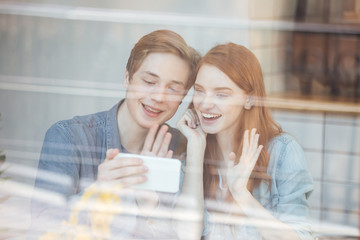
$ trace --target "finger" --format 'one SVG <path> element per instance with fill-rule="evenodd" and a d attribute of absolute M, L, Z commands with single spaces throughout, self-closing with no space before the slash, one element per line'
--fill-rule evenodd
<path fill-rule="evenodd" d="M 166 158 L 172 158 L 173 155 L 173 151 L 171 150 L 169 150 L 166 155 Z"/>
<path fill-rule="evenodd" d="M 249 154 L 254 154 L 256 151 L 258 147 L 259 136 L 260 136 L 259 134 L 255 134 L 252 138 L 250 145 L 250 149 Z"/>
<path fill-rule="evenodd" d="M 124 188 L 133 186 L 134 185 L 142 183 L 147 181 L 147 177 L 144 175 L 135 175 L 137 176 L 132 176 L 120 179 L 116 181 L 118 183 L 125 187 Z"/>
<path fill-rule="evenodd" d="M 151 152 L 156 155 L 159 153 L 161 146 L 163 143 L 168 130 L 168 126 L 167 125 L 163 125 L 158 132 L 156 138 L 152 147 Z"/>
<path fill-rule="evenodd" d="M 196 128 L 196 123 L 195 125 L 194 119 L 192 115 L 192 112 L 191 111 L 187 111 L 184 116 L 184 121 L 187 126 L 192 128 Z"/>
<path fill-rule="evenodd" d="M 153 145 L 157 130 L 159 126 L 158 124 L 155 124 L 151 126 L 145 140 L 144 145 L 142 152 L 151 152 Z"/>
<path fill-rule="evenodd" d="M 106 156 L 105 161 L 107 161 L 112 160 L 118 153 L 119 155 L 119 149 L 115 148 L 116 149 L 108 149 L 106 152 Z"/>
<path fill-rule="evenodd" d="M 250 136 L 250 144 L 254 143 L 256 134 L 256 128 L 252 128 Z"/>
<path fill-rule="evenodd" d="M 249 130 L 247 130 L 244 132 L 243 145 L 242 152 L 242 156 L 245 156 L 247 154 L 249 142 Z"/>
<path fill-rule="evenodd" d="M 229 160 L 230 166 L 227 167 L 231 167 L 235 165 L 236 159 L 236 154 L 233 152 L 232 151 L 229 155 Z"/>
<path fill-rule="evenodd" d="M 192 109 L 192 112 L 194 116 L 195 121 L 197 126 L 200 125 L 200 121 L 199 117 L 194 109 L 193 111 Z"/>
<path fill-rule="evenodd" d="M 193 128 L 196 128 L 197 127 L 199 122 L 197 117 L 196 113 L 193 113 L 195 112 L 191 110 L 189 111 L 188 112 L 188 113 L 190 117 L 191 123 Z"/>
<path fill-rule="evenodd" d="M 236 161 L 236 154 L 233 152 L 232 151 L 229 155 L 229 160 L 232 161 Z"/>
<path fill-rule="evenodd" d="M 105 162 L 99 165 L 99 170 L 109 170 L 126 167 L 131 166 L 138 166 L 142 165 L 143 161 L 142 159 L 136 158 L 114 158 L 113 160 Z"/>
<path fill-rule="evenodd" d="M 259 156 L 263 148 L 263 145 L 261 145 L 259 146 L 258 147 L 252 159 L 252 164 L 251 162 L 252 166 L 251 164 L 252 170 L 256 164 L 257 160 L 258 162 Z"/>
<path fill-rule="evenodd" d="M 182 126 L 186 124 L 186 115 L 187 117 L 186 111 L 184 114 L 177 123 L 177 128 L 182 128 Z"/>
<path fill-rule="evenodd" d="M 194 123 L 193 125 L 192 120 L 193 118 L 191 117 L 192 111 L 193 110 L 188 109 L 184 114 L 180 120 L 179 120 L 177 124 L 177 128 L 183 133 L 185 131 L 185 127 L 195 128 L 194 127 Z"/>
<path fill-rule="evenodd" d="M 99 167 L 98 175 L 97 180 L 100 181 L 112 181 L 120 179 L 124 177 L 146 173 L 149 169 L 145 166 L 140 165 L 142 166 L 129 166 L 121 168 L 109 169 Z"/>
<path fill-rule="evenodd" d="M 117 180 L 128 177 L 136 175 L 140 175 L 145 173 L 149 170 L 148 169 L 146 166 L 134 166 L 130 167 L 127 167 L 109 170 L 109 171 L 99 174 L 98 180 L 101 181 L 112 181 Z"/>
<path fill-rule="evenodd" d="M 171 133 L 166 133 L 162 143 L 160 147 L 160 149 L 157 155 L 157 156 L 161 157 L 165 157 L 168 152 L 169 147 L 172 136 Z"/>
<path fill-rule="evenodd" d="M 122 168 L 114 169 L 108 173 L 108 177 L 115 180 L 135 175 L 143 174 L 147 172 L 148 171 L 148 167 L 143 165 L 141 166 L 136 166 L 126 167 Z"/>

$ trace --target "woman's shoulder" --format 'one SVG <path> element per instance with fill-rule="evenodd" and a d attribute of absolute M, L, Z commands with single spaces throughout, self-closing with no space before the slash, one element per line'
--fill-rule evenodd
<path fill-rule="evenodd" d="M 268 144 L 268 149 L 270 150 L 277 149 L 281 150 L 281 149 L 285 150 L 287 148 L 300 148 L 302 149 L 295 137 L 288 133 L 283 132 L 276 136 L 271 139 Z"/>
<path fill-rule="evenodd" d="M 305 191 L 308 195 L 313 188 L 313 183 L 312 178 L 308 169 L 306 159 L 305 153 L 303 149 L 295 137 L 288 133 L 282 133 L 271 140 L 268 150 L 270 155 L 269 167 L 268 168 L 268 173 L 276 184 L 277 188 L 278 186 L 285 184 L 289 187 L 285 188 L 281 188 L 284 194 L 284 189 L 292 189 L 296 186 L 302 186 L 301 189 Z"/>
<path fill-rule="evenodd" d="M 278 135 L 274 137 L 270 140 L 270 144 L 286 144 L 284 145 L 291 143 L 289 142 L 295 141 L 296 143 L 296 141 L 295 137 L 288 133 L 284 132 L 283 132 Z"/>
<path fill-rule="evenodd" d="M 268 151 L 270 155 L 270 164 L 283 165 L 288 163 L 285 162 L 291 162 L 292 166 L 296 166 L 305 164 L 305 159 L 304 150 L 294 136 L 290 134 L 286 133 L 281 133 L 281 134 L 273 138 L 269 143 L 267 147 Z"/>

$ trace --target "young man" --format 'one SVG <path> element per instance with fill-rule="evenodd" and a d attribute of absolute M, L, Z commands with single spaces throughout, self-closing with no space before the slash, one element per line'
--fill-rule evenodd
<path fill-rule="evenodd" d="M 132 153 L 165 157 L 171 157 L 177 152 L 183 138 L 178 131 L 163 124 L 174 115 L 190 87 L 193 85 L 195 68 L 200 57 L 197 52 L 186 44 L 182 37 L 172 31 L 164 30 L 158 30 L 142 37 L 133 48 L 127 64 L 123 81 L 126 88 L 126 97 L 108 111 L 77 117 L 56 123 L 47 131 L 41 153 L 35 185 L 35 189 L 44 190 L 54 192 L 69 199 L 81 194 L 84 190 L 94 182 L 109 183 L 120 183 L 124 188 L 146 181 L 144 174 L 147 170 L 140 159 L 128 158 L 114 158 L 119 152 Z M 156 227 L 150 225 L 147 218 L 141 222 L 139 218 L 128 216 L 117 220 L 117 225 L 119 236 L 130 238 L 157 238 L 159 234 L 166 234 L 160 237 L 169 236 L 161 224 Z M 147 206 L 153 209 L 157 208 L 170 199 L 170 205 L 174 206 L 175 197 L 164 194 L 163 199 L 161 193 L 150 192 L 144 197 L 135 190 L 132 194 L 128 194 L 125 201 L 135 206 L 135 212 L 141 212 L 141 206 Z M 46 225 L 47 219 L 52 218 L 54 214 L 61 215 L 60 218 L 68 215 L 59 213 L 59 209 L 55 207 L 56 211 L 52 212 L 48 206 L 40 203 L 52 201 L 51 199 L 42 199 L 38 198 L 32 206 L 32 214 L 33 226 Z M 57 181 L 57 175 L 65 180 Z M 51 173 L 50 179 L 45 178 Z"/>

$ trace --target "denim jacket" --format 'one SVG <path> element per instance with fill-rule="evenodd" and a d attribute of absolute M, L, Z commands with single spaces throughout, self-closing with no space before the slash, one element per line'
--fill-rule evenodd
<path fill-rule="evenodd" d="M 110 110 L 84 116 L 77 116 L 69 120 L 60 121 L 51 126 L 46 133 L 39 161 L 37 176 L 35 182 L 35 193 L 33 199 L 31 208 L 32 222 L 32 228 L 36 229 L 40 227 L 43 231 L 48 223 L 51 228 L 50 220 L 67 220 L 71 202 L 77 199 L 84 189 L 96 181 L 98 169 L 98 165 L 104 161 L 107 149 L 113 148 L 117 148 L 122 152 L 128 152 L 121 144 L 117 122 L 117 111 L 123 100 L 111 108 Z M 129 238 L 140 237 L 133 235 L 133 232 L 146 234 L 154 230 L 151 229 L 147 230 L 143 228 L 137 232 L 140 220 L 135 217 L 128 218 L 116 219 L 119 237 Z M 183 137 L 177 129 L 169 127 L 169 131 L 172 135 L 171 143 L 169 147 L 175 153 Z M 173 196 L 159 193 L 160 202 L 164 203 L 174 200 Z M 63 199 L 66 206 L 59 206 L 55 204 L 53 195 Z M 127 200 L 134 204 L 134 199 L 130 196 Z M 46 195 L 40 194 L 39 193 L 51 193 Z"/>
<path fill-rule="evenodd" d="M 267 146 L 270 156 L 269 166 L 267 172 L 271 179 L 271 187 L 269 188 L 267 183 L 263 181 L 259 186 L 253 190 L 253 195 L 262 205 L 266 209 L 275 217 L 279 220 L 293 227 L 296 231 L 301 239 L 312 239 L 310 225 L 308 221 L 308 213 L 309 209 L 308 202 L 308 198 L 313 190 L 313 181 L 306 165 L 304 153 L 302 149 L 295 139 L 288 134 L 283 133 L 273 139 Z M 210 225 L 206 219 L 204 232 L 208 239 L 263 239 L 254 226 L 238 226 L 232 229 L 228 227 Z M 206 212 L 207 220 L 212 213 Z"/>

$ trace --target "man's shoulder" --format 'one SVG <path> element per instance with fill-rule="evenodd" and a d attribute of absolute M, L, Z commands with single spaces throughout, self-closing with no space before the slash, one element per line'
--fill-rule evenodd
<path fill-rule="evenodd" d="M 47 131 L 46 136 L 50 135 L 53 136 L 57 134 L 74 135 L 78 134 L 83 135 L 80 133 L 90 133 L 94 131 L 98 132 L 98 130 L 104 130 L 109 123 L 110 122 L 116 121 L 116 115 L 117 109 L 120 103 L 115 104 L 111 109 L 90 114 L 84 115 L 74 116 L 73 118 L 59 121 L 53 124 Z"/>
<path fill-rule="evenodd" d="M 90 129 L 94 128 L 103 127 L 105 126 L 107 121 L 116 121 L 116 115 L 119 104 L 121 104 L 121 100 L 120 102 L 114 105 L 111 109 L 90 114 L 78 116 L 74 116 L 73 118 L 56 122 L 53 126 L 54 127 L 65 128 L 85 128 Z"/>
<path fill-rule="evenodd" d="M 54 125 L 55 126 L 62 128 L 84 127 L 90 128 L 99 127 L 97 126 L 101 125 L 105 124 L 107 113 L 109 111 L 104 111 L 100 112 L 78 116 L 74 116 L 73 118 L 56 122 Z"/>
<path fill-rule="evenodd" d="M 80 116 L 76 116 L 70 119 L 64 120 L 59 121 L 53 124 L 47 131 L 45 135 L 45 142 L 48 141 L 62 142 L 65 139 L 81 138 L 85 136 L 92 135 L 96 132 L 101 128 L 105 128 L 106 124 L 106 111 L 101 112 Z"/>

